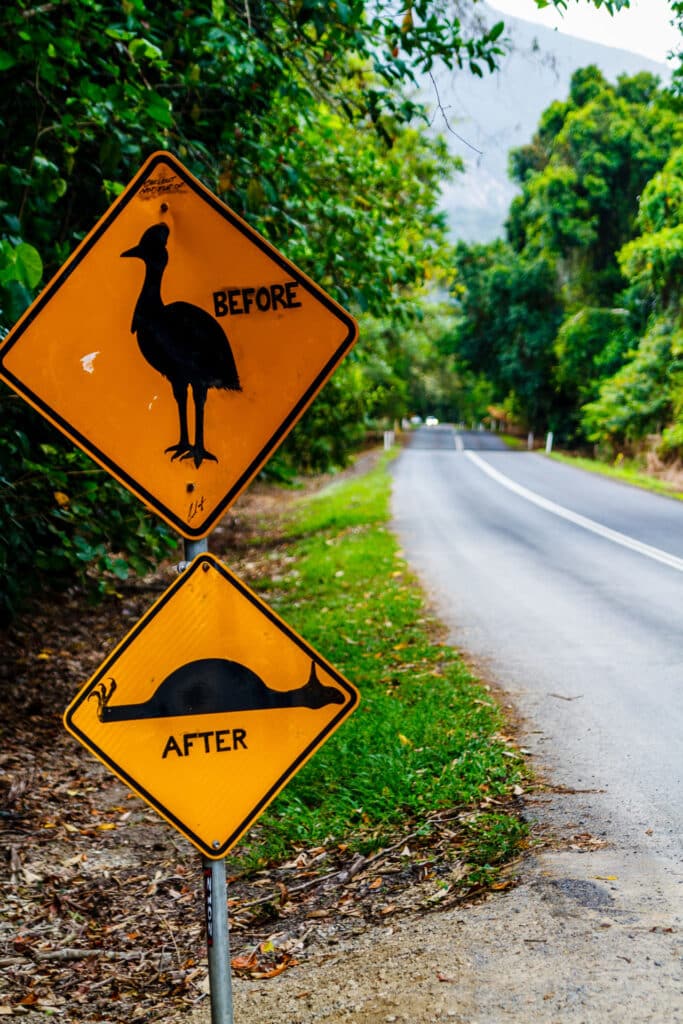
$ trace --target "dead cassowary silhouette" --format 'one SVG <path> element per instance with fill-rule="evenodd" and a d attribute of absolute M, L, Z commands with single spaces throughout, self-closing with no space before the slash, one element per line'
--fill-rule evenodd
<path fill-rule="evenodd" d="M 164 304 L 161 295 L 161 280 L 168 261 L 167 241 L 170 233 L 168 226 L 160 223 L 147 229 L 136 246 L 122 253 L 121 257 L 137 257 L 145 263 L 145 277 L 133 316 L 131 332 L 135 334 L 143 357 L 157 371 L 170 381 L 179 414 L 180 434 L 178 442 L 165 449 L 175 459 L 192 459 L 198 469 L 204 460 L 219 461 L 204 445 L 204 411 L 208 390 L 212 388 L 239 391 L 241 386 L 230 344 L 222 328 L 210 314 L 196 305 L 181 301 Z M 188 388 L 192 389 L 195 411 L 194 445 L 190 443 L 188 431 L 187 398 Z"/>
<path fill-rule="evenodd" d="M 304 685 L 285 691 L 271 689 L 253 670 L 237 662 L 220 658 L 207 658 L 187 663 L 172 672 L 162 681 L 149 699 L 143 703 L 124 705 L 111 705 L 110 701 L 117 688 L 115 680 L 111 678 L 108 686 L 101 680 L 87 697 L 96 699 L 98 716 L 101 722 L 115 722 L 167 717 L 303 707 L 315 710 L 331 704 L 344 704 L 344 695 L 336 687 L 322 684 L 317 677 L 315 662 L 311 662 L 309 678 Z"/>

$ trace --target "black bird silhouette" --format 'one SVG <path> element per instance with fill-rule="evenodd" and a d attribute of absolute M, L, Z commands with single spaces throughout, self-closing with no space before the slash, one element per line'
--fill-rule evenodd
<path fill-rule="evenodd" d="M 178 408 L 180 431 L 179 441 L 164 450 L 173 453 L 172 459 L 193 459 L 197 469 L 204 460 L 219 461 L 204 445 L 204 409 L 209 388 L 239 391 L 241 386 L 231 347 L 223 329 L 211 315 L 198 306 L 180 300 L 166 305 L 161 296 L 161 280 L 168 261 L 167 241 L 170 233 L 167 225 L 160 223 L 147 229 L 136 246 L 122 253 L 121 257 L 137 257 L 145 263 L 145 277 L 133 316 L 131 332 L 136 334 L 141 354 L 151 366 L 170 381 Z M 188 388 L 192 389 L 195 412 L 194 445 L 189 442 L 187 412 Z"/>
<path fill-rule="evenodd" d="M 299 707 L 318 709 L 330 704 L 344 704 L 343 693 L 334 686 L 324 685 L 318 679 L 315 662 L 311 662 L 309 678 L 305 684 L 294 689 L 282 691 L 272 689 L 253 671 L 240 663 L 220 658 L 201 659 L 182 665 L 163 680 L 149 700 L 138 704 L 122 705 L 111 705 L 110 701 L 117 688 L 116 681 L 111 677 L 108 686 L 101 680 L 87 698 L 95 698 L 98 706 L 98 717 L 103 723 L 180 716 Z"/>

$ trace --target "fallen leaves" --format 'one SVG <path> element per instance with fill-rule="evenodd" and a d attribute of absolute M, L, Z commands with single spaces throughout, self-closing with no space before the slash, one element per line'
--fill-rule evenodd
<path fill-rule="evenodd" d="M 254 980 L 267 980 L 278 976 L 291 967 L 297 966 L 298 962 L 290 952 L 277 949 L 272 939 L 259 943 L 257 948 L 249 953 L 231 958 L 231 967 L 236 974 L 248 977 Z"/>
<path fill-rule="evenodd" d="M 569 846 L 570 849 L 577 851 L 588 849 L 598 849 L 603 848 L 608 845 L 607 841 L 594 836 L 589 833 L 585 832 L 572 835 Z"/>
<path fill-rule="evenodd" d="M 114 601 L 84 615 L 68 598 L 34 614 L 30 629 L 22 625 L 3 637 L 0 668 L 3 703 L 0 755 L 0 910 L 0 970 L 3 992 L 0 1016 L 42 1013 L 75 1022 L 99 1020 L 114 1022 L 157 1019 L 160 1007 L 188 1008 L 206 997 L 200 986 L 207 975 L 206 963 L 188 964 L 204 951 L 201 875 L 196 855 L 191 849 L 179 851 L 166 826 L 135 798 L 131 804 L 121 783 L 76 747 L 61 727 L 61 713 L 83 679 L 89 676 L 121 630 L 119 602 Z M 143 894 L 154 877 L 158 891 L 152 900 Z M 159 913 L 168 922 L 170 931 L 159 927 Z M 52 646 L 41 646 L 49 635 Z M 125 821 L 125 837 L 118 834 Z"/>
<path fill-rule="evenodd" d="M 2 1016 L 35 1013 L 63 1016 L 74 1022 L 102 1019 L 115 1024 L 139 1020 L 168 1019 L 175 1009 L 182 1014 L 207 998 L 207 970 L 201 866 L 195 852 L 94 760 L 88 759 L 61 728 L 61 713 L 82 680 L 90 675 L 120 632 L 118 604 L 93 612 L 98 627 L 82 624 L 69 608 L 54 608 L 54 621 L 35 620 L 32 632 L 20 632 L 3 648 L 6 706 L 0 768 L 0 843 L 5 853 L 0 881 L 0 968 L 3 978 Z M 432 860 L 451 849 L 453 835 L 445 819 L 423 838 L 405 834 L 384 850 L 362 855 L 343 844 L 299 850 L 288 862 L 270 870 L 230 880 L 231 942 L 235 945 L 234 969 L 250 980 L 268 981 L 300 963 L 321 928 L 327 934 L 356 928 L 363 920 L 382 919 L 427 899 L 435 883 Z M 39 637 L 54 637 L 53 647 L 42 647 Z M 273 934 L 272 921 L 280 920 L 282 931 Z"/>
<path fill-rule="evenodd" d="M 41 607 L 3 639 L 0 656 L 3 714 L 0 732 L 0 954 L 3 990 L 0 1016 L 46 1014 L 76 1023 L 104 1020 L 111 1024 L 176 1020 L 206 1000 L 208 971 L 204 931 L 204 904 L 201 865 L 194 849 L 70 739 L 61 726 L 61 712 L 129 627 L 148 609 L 149 595 L 143 586 L 159 589 L 155 579 L 132 589 L 125 600 L 113 600 L 85 613 L 75 596 Z M 462 853 L 462 824 L 457 814 L 445 811 L 412 825 L 384 848 L 359 852 L 344 843 L 297 850 L 285 863 L 243 876 L 236 871 L 228 885 L 233 970 L 248 980 L 267 981 L 300 964 L 316 940 L 353 934 L 367 922 L 385 921 L 394 914 L 451 906 L 471 894 Z M 413 742 L 401 734 L 396 741 L 407 747 Z"/>

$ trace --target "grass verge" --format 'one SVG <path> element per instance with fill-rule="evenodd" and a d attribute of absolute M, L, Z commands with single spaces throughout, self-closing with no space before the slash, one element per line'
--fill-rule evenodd
<path fill-rule="evenodd" d="M 637 460 L 618 457 L 614 463 L 605 462 L 595 459 L 568 454 L 565 452 L 553 451 L 548 456 L 555 460 L 594 473 L 609 477 L 634 486 L 679 500 L 683 500 L 683 490 L 675 483 L 655 476 L 644 471 L 641 464 Z M 516 450 L 527 450 L 526 440 L 501 433 L 500 437 L 507 447 Z"/>
<path fill-rule="evenodd" d="M 622 459 L 618 464 L 612 464 L 578 456 L 572 456 L 557 452 L 552 452 L 550 457 L 554 459 L 587 471 L 596 473 L 616 479 L 634 486 L 683 501 L 683 492 L 672 482 L 660 479 L 643 471 L 637 463 Z"/>
<path fill-rule="evenodd" d="M 274 864 L 298 848 L 335 844 L 367 854 L 394 841 L 398 834 L 417 831 L 428 841 L 432 815 L 447 810 L 462 812 L 457 857 L 466 859 L 471 883 L 493 882 L 500 865 L 514 855 L 527 832 L 514 804 L 514 792 L 526 774 L 522 758 L 510 737 L 505 737 L 501 713 L 489 690 L 473 677 L 455 650 L 438 640 L 438 625 L 427 614 L 422 593 L 408 570 L 388 527 L 390 479 L 386 457 L 368 474 L 336 483 L 297 503 L 285 526 L 286 543 L 278 559 L 278 572 L 256 585 L 270 605 L 361 691 L 361 705 L 289 784 L 235 853 L 246 867 Z"/>

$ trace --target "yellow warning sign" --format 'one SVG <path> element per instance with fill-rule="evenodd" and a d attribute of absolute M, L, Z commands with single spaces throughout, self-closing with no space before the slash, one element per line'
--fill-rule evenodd
<path fill-rule="evenodd" d="M 280 444 L 356 340 L 358 327 L 347 312 L 191 175 L 169 152 L 152 156 L 0 346 L 0 377 L 186 538 L 204 537 Z"/>
<path fill-rule="evenodd" d="M 209 858 L 221 858 L 255 821 L 267 805 L 358 704 L 359 692 L 212 555 L 201 554 L 134 627 L 80 692 L 64 714 L 67 729 Z"/>

